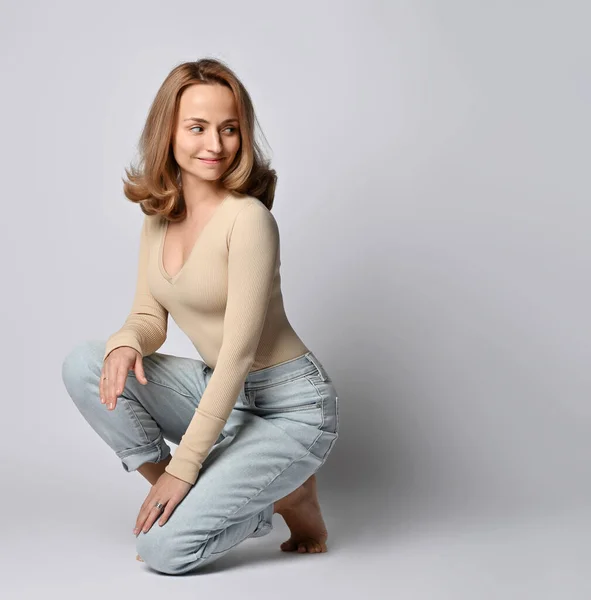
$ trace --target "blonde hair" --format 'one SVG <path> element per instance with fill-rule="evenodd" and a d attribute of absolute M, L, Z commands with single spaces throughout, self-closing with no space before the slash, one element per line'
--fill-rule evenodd
<path fill-rule="evenodd" d="M 140 163 L 137 168 L 133 166 L 125 170 L 128 180 L 123 179 L 125 196 L 132 202 L 139 203 L 143 212 L 148 215 L 158 214 L 171 221 L 182 221 L 186 215 L 186 208 L 182 193 L 180 170 L 174 157 L 171 145 L 182 92 L 189 86 L 195 84 L 218 84 L 228 87 L 233 93 L 237 108 L 241 141 L 240 147 L 233 162 L 219 180 L 227 191 L 256 196 L 270 211 L 273 205 L 277 176 L 275 170 L 270 168 L 270 160 L 266 159 L 255 138 L 255 124 L 260 129 L 249 94 L 234 72 L 219 59 L 205 58 L 194 62 L 186 62 L 179 65 L 170 72 L 159 89 L 151 105 L 139 142 Z"/>

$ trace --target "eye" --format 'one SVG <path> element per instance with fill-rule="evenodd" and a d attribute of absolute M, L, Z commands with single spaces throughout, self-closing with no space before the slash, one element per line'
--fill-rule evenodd
<path fill-rule="evenodd" d="M 225 128 L 225 131 L 230 130 L 231 130 L 231 134 L 234 134 L 237 130 L 237 128 L 236 127 L 228 126 L 229 127 Z M 189 129 L 191 131 L 197 128 L 202 129 L 204 128 L 200 126 L 194 126 Z"/>

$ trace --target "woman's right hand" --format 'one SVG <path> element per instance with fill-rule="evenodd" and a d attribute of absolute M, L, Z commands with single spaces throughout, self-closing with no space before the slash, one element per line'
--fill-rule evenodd
<path fill-rule="evenodd" d="M 106 404 L 107 410 L 112 410 L 116 407 L 117 398 L 121 395 L 124 388 L 127 376 L 129 370 L 134 370 L 137 380 L 145 386 L 148 382 L 144 373 L 141 353 L 136 350 L 128 346 L 121 346 L 111 351 L 104 361 L 100 378 L 99 389 L 101 403 Z"/>

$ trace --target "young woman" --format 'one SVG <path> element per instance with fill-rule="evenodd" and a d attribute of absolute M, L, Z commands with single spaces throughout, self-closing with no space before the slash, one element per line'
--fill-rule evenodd
<path fill-rule="evenodd" d="M 126 171 L 123 193 L 143 211 L 136 290 L 131 311 L 122 327 L 105 341 L 86 341 L 75 346 L 63 360 L 62 377 L 69 395 L 87 422 L 114 451 L 126 471 L 137 470 L 153 485 L 139 512 L 134 530 L 139 558 L 161 573 L 180 574 L 210 563 L 247 538 L 265 536 L 272 528 L 272 514 L 281 513 L 292 534 L 281 546 L 282 551 L 326 552 L 327 533 L 317 497 L 315 472 L 324 464 L 338 437 L 338 396 L 332 381 L 320 361 L 299 338 L 286 317 L 281 290 L 279 229 L 272 213 L 276 176 L 255 142 L 255 114 L 249 94 L 229 67 L 216 59 L 205 59 L 176 66 L 161 85 L 150 109 L 140 141 L 141 165 Z M 166 340 L 168 314 L 193 343 L 203 361 L 156 352 Z M 179 445 L 174 457 L 165 439 Z"/>

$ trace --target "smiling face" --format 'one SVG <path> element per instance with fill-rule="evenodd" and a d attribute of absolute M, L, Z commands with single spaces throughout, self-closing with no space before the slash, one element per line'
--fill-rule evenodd
<path fill-rule="evenodd" d="M 183 185 L 193 178 L 212 182 L 220 178 L 227 169 L 231 166 L 240 147 L 240 134 L 238 117 L 234 96 L 230 88 L 217 84 L 193 84 L 185 89 L 181 95 L 172 143 L 173 154 L 181 170 Z"/>

